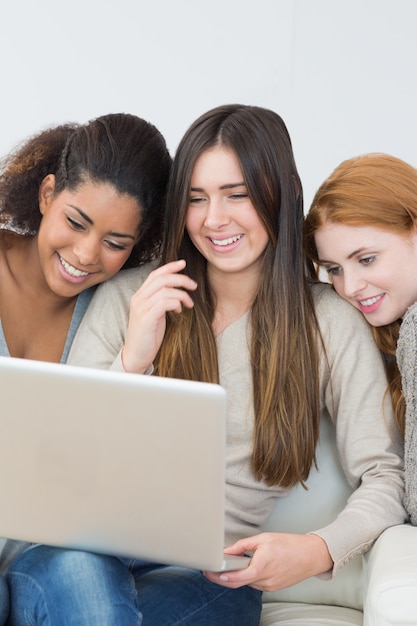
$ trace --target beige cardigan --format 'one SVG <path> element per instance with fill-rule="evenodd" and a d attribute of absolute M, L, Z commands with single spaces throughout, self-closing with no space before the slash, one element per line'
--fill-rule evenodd
<path fill-rule="evenodd" d="M 404 522 L 402 448 L 393 424 L 392 411 L 389 400 L 382 409 L 387 384 L 383 364 L 368 325 L 360 313 L 337 296 L 329 285 L 316 285 L 314 291 L 317 314 L 327 351 L 327 362 L 323 357 L 321 368 L 321 413 L 335 423 L 341 463 L 350 484 L 356 489 L 342 513 L 326 528 L 312 530 L 326 541 L 335 564 L 333 570 L 334 574 L 354 556 L 367 550 L 383 529 Z M 253 419 L 252 386 L 247 338 L 249 317 L 245 315 L 227 328 L 217 339 L 221 383 L 228 391 L 228 429 L 226 545 L 241 537 L 254 535 L 272 510 L 275 498 L 286 496 L 286 491 L 279 486 L 271 487 L 254 479 L 250 467 Z M 149 267 L 124 271 L 98 288 L 83 321 L 83 325 L 73 343 L 67 363 L 92 367 L 122 369 L 120 354 L 126 331 L 130 299 L 150 271 Z"/>

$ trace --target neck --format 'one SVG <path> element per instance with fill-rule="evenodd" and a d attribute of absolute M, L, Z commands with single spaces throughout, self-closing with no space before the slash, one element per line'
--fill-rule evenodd
<path fill-rule="evenodd" d="M 228 274 L 222 273 L 210 272 L 209 277 L 210 283 L 215 295 L 215 299 L 216 303 L 213 324 L 215 335 L 217 335 L 228 326 L 250 310 L 253 304 L 258 289 L 259 281 L 259 272 L 255 271 L 251 272 L 247 271 L 244 276 L 238 276 L 233 273 Z"/>
<path fill-rule="evenodd" d="M 41 266 L 38 249 L 37 235 L 34 236 L 17 236 L 13 239 L 11 244 L 4 251 L 4 257 L 7 267 L 7 271 L 12 282 L 24 298 L 33 299 L 47 308 L 55 308 L 58 310 L 72 305 L 76 298 L 66 298 L 58 295 L 50 289 Z"/>

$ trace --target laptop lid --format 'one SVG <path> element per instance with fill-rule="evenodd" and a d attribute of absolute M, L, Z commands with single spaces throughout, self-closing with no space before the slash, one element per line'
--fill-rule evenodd
<path fill-rule="evenodd" d="M 0 536 L 33 542 L 105 553 L 214 571 L 245 566 L 244 560 L 237 558 L 230 564 L 224 563 L 224 497 L 226 391 L 219 385 L 92 369 L 13 358 L 0 357 L 1 412 L 0 417 L 0 500 L 2 507 L 0 518 Z"/>

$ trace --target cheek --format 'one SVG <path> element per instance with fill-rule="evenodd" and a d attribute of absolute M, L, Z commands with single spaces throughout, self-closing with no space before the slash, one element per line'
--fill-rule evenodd
<path fill-rule="evenodd" d="M 267 233 L 264 228 L 262 228 L 261 237 L 260 235 L 261 245 L 264 252 L 270 241 L 269 237 Z"/>
<path fill-rule="evenodd" d="M 262 222 L 255 220 L 251 228 L 249 226 L 249 232 L 251 231 L 255 233 L 256 235 L 257 246 L 264 252 L 270 240 L 268 234 Z"/>
<path fill-rule="evenodd" d="M 103 266 L 106 272 L 113 275 L 117 273 L 123 266 L 128 259 L 133 249 L 129 249 L 131 250 L 121 252 L 117 254 L 111 251 L 106 251 L 102 259 Z"/>
<path fill-rule="evenodd" d="M 196 247 L 199 248 L 199 243 L 201 240 L 201 231 L 202 225 L 201 220 L 195 212 L 190 212 L 187 217 L 185 224 L 185 230 L 188 234 L 189 238 Z"/>
<path fill-rule="evenodd" d="M 342 297 L 344 297 L 344 294 L 343 281 L 341 277 L 333 276 L 328 276 L 326 271 L 326 276 L 328 277 L 328 281 L 333 287 L 338 294 Z"/>
<path fill-rule="evenodd" d="M 196 213 L 193 211 L 189 211 L 186 218 L 185 224 L 185 228 L 188 234 L 191 238 L 196 234 L 198 227 L 198 221 L 196 217 Z"/>
<path fill-rule="evenodd" d="M 65 230 L 57 222 L 52 216 L 46 215 L 42 217 L 37 235 L 38 243 L 40 249 L 50 247 L 58 247 L 66 244 L 68 238 Z"/>
<path fill-rule="evenodd" d="M 374 282 L 382 286 L 387 288 L 400 287 L 404 282 L 404 264 L 396 258 L 392 264 L 386 265 L 377 273 L 373 275 Z"/>

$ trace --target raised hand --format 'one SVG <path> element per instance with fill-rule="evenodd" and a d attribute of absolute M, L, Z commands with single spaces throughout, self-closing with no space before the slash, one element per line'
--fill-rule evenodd
<path fill-rule="evenodd" d="M 166 328 L 166 313 L 171 310 L 180 314 L 184 307 L 193 308 L 193 301 L 188 292 L 195 290 L 197 286 L 196 282 L 189 277 L 180 273 L 184 268 L 186 264 L 184 260 L 178 260 L 167 264 L 151 272 L 141 287 L 131 298 L 129 320 L 125 345 L 122 352 L 123 367 L 127 372 L 144 373 L 152 363 L 160 347 Z"/>

